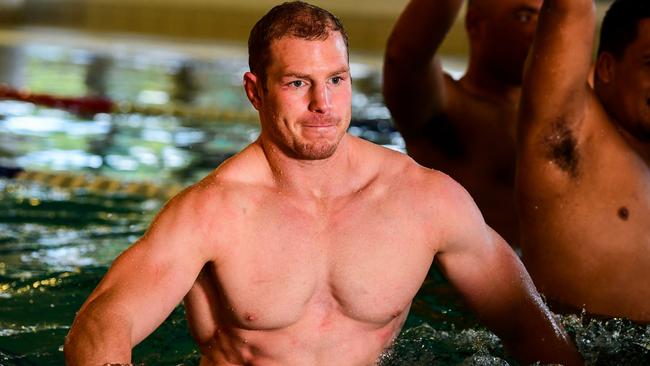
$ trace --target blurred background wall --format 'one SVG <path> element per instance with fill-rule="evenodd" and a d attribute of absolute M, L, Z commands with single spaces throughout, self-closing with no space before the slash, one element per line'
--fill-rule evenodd
<path fill-rule="evenodd" d="M 232 45 L 241 57 L 245 57 L 245 45 L 250 29 L 260 17 L 281 0 L 0 0 L 0 81 L 15 86 L 25 86 L 23 65 L 25 61 L 23 46 L 34 43 L 63 45 L 73 48 L 83 48 L 99 54 L 115 53 L 117 47 L 127 47 L 135 52 L 146 50 L 150 53 L 165 48 L 173 48 L 194 58 L 212 59 L 217 45 Z M 310 0 L 315 4 L 330 10 L 341 18 L 349 33 L 352 53 L 358 57 L 363 54 L 364 62 L 380 70 L 386 41 L 398 16 L 409 0 Z M 446 61 L 445 67 L 457 77 L 465 68 L 468 47 L 463 18 L 459 16 L 440 49 L 440 53 Z M 599 20 L 612 0 L 598 0 Z"/>
<path fill-rule="evenodd" d="M 7 25 L 59 27 L 89 32 L 132 33 L 177 38 L 244 42 L 253 23 L 274 5 L 280 2 L 276 0 L 0 0 L 0 22 Z M 381 53 L 394 22 L 408 0 L 314 0 L 310 2 L 332 11 L 342 19 L 350 35 L 353 50 Z M 468 51 L 462 20 L 460 16 L 442 48 L 442 54 L 463 55 Z M 599 0 L 599 13 L 603 11 L 612 0 Z"/>
<path fill-rule="evenodd" d="M 279 1 L 267 0 L 66 0 L 0 0 L 1 22 L 12 25 L 57 27 L 90 32 L 133 33 L 168 37 L 241 42 L 246 40 L 250 29 L 256 20 Z M 353 50 L 381 53 L 393 24 L 408 0 L 313 0 L 314 4 L 324 7 L 338 15 L 343 21 L 350 35 Z M 448 38 L 444 50 L 455 54 L 465 52 L 466 48 L 462 26 L 456 26 Z"/>

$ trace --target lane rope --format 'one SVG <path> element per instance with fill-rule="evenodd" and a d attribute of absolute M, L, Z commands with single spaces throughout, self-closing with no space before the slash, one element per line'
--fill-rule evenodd
<path fill-rule="evenodd" d="M 0 100 L 12 100 L 32 103 L 36 105 L 65 110 L 72 113 L 83 116 L 92 115 L 100 113 L 121 114 L 139 114 L 151 116 L 172 116 L 190 119 L 253 124 L 259 124 L 258 114 L 250 111 L 224 110 L 212 107 L 205 107 L 182 104 L 150 105 L 137 104 L 125 101 L 121 102 L 116 102 L 107 98 L 87 96 L 81 97 L 66 97 L 35 93 L 28 90 L 21 90 L 15 89 L 5 84 L 0 84 Z"/>
<path fill-rule="evenodd" d="M 98 194 L 119 194 L 134 195 L 149 198 L 155 198 L 168 199 L 172 197 L 182 190 L 183 186 L 177 184 L 161 185 L 151 182 L 123 182 L 119 180 L 103 176 L 99 176 L 86 174 L 76 174 L 64 172 L 49 172 L 26 170 L 20 168 L 6 167 L 0 167 L 0 178 L 5 178 L 12 179 L 18 182 L 28 182 L 37 183 L 61 189 L 72 190 L 86 190 Z"/>

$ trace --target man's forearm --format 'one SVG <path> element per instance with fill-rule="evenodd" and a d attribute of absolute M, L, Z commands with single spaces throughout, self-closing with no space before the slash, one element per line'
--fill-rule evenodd
<path fill-rule="evenodd" d="M 66 366 L 103 365 L 107 363 L 122 363 L 127 364 L 131 362 L 131 324 L 124 317 L 114 313 L 103 312 L 99 307 L 94 307 L 90 304 L 80 312 L 75 320 L 71 329 L 66 338 L 64 348 Z"/>
<path fill-rule="evenodd" d="M 388 60 L 398 60 L 413 63 L 428 64 L 442 42 L 455 20 L 463 1 L 459 0 L 412 0 L 401 14 L 389 38 L 386 52 Z"/>
<path fill-rule="evenodd" d="M 539 362 L 543 364 L 558 363 L 566 366 L 583 365 L 583 361 L 575 346 L 564 330 L 554 314 L 543 304 L 530 303 L 512 315 L 512 330 L 507 337 L 502 338 L 505 347 L 513 356 L 523 363 L 528 364 Z"/>
<path fill-rule="evenodd" d="M 579 131 L 577 124 L 584 120 L 583 115 L 590 92 L 587 86 L 593 52 L 593 42 L 595 27 L 595 10 L 593 0 L 545 0 L 539 18 L 535 39 L 525 74 L 520 105 L 520 118 L 518 124 L 519 142 L 524 149 L 539 152 L 535 146 L 528 143 L 539 136 L 544 136 L 552 125 L 560 121 L 570 130 Z"/>

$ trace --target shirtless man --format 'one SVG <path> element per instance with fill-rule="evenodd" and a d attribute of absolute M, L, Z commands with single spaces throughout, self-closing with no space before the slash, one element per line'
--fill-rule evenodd
<path fill-rule="evenodd" d="M 538 13 L 543 0 L 469 0 L 465 22 L 470 44 L 469 64 L 465 75 L 457 81 L 442 71 L 437 51 L 458 13 L 463 0 L 411 0 L 396 24 L 387 46 L 384 69 L 384 93 L 385 101 L 406 142 L 408 152 L 418 163 L 447 173 L 469 191 L 489 224 L 511 244 L 517 245 L 519 241 L 514 199 L 515 143 L 516 109 L 520 95 L 523 66 L 535 29 Z"/>
<path fill-rule="evenodd" d="M 530 64 L 525 76 L 519 129 L 518 198 L 521 220 L 524 261 L 540 291 L 563 308 L 585 308 L 587 312 L 599 315 L 626 317 L 638 321 L 650 322 L 650 166 L 650 1 L 624 0 L 614 3 L 603 22 L 600 48 L 595 70 L 595 84 L 593 90 L 588 84 L 595 24 L 594 0 L 545 0 Z"/>
<path fill-rule="evenodd" d="M 201 365 L 371 365 L 399 332 L 407 316 L 410 304 L 434 260 L 483 321 L 499 335 L 513 354 L 526 363 L 537 360 L 579 364 L 579 356 L 539 296 L 521 263 L 507 244 L 485 224 L 468 194 L 455 182 L 441 173 L 420 167 L 408 157 L 345 134 L 351 118 L 351 84 L 348 59 L 347 38 L 338 19 L 321 9 L 300 2 L 278 5 L 254 26 L 249 43 L 251 72 L 244 74 L 245 92 L 259 113 L 262 129 L 260 138 L 197 184 L 170 200 L 144 236 L 118 258 L 79 312 L 66 341 L 65 349 L 68 365 L 92 365 L 110 362 L 130 362 L 131 348 L 152 332 L 184 297 L 190 330 L 202 353 Z"/>

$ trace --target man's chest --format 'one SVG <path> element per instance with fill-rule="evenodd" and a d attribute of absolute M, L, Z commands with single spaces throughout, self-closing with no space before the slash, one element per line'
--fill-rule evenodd
<path fill-rule="evenodd" d="M 322 222 L 317 219 L 290 215 L 270 215 L 263 221 L 256 220 L 257 224 L 244 234 L 232 239 L 224 256 L 215 267 L 215 276 L 220 288 L 224 305 L 233 311 L 234 318 L 243 327 L 262 329 L 287 327 L 307 317 L 326 319 L 334 314 L 340 314 L 359 321 L 379 324 L 386 323 L 408 308 L 413 297 L 423 282 L 433 258 L 432 241 L 416 224 L 399 215 L 391 217 L 378 209 L 374 216 L 358 212 L 356 216 L 334 217 Z"/>
<path fill-rule="evenodd" d="M 572 238 L 577 232 L 585 240 L 591 243 L 599 243 L 604 248 L 613 248 L 611 242 L 627 243 L 627 248 L 647 247 L 650 241 L 650 168 L 647 161 L 615 134 L 597 135 L 587 142 L 579 152 L 576 173 L 572 178 L 569 185 L 556 185 L 564 189 L 558 194 L 547 195 L 553 209 L 548 212 L 559 223 L 572 223 L 572 225 L 561 224 L 558 230 L 568 232 Z"/>

